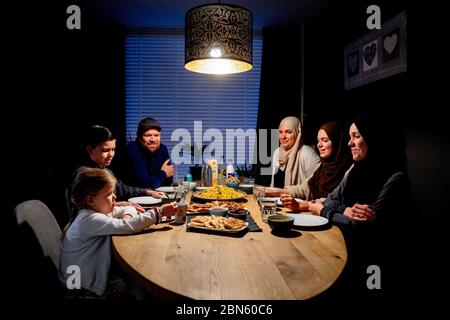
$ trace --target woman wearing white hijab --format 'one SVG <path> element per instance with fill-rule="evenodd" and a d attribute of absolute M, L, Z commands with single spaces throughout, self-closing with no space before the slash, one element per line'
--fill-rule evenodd
<path fill-rule="evenodd" d="M 303 144 L 302 128 L 299 118 L 290 116 L 285 118 L 280 122 L 279 129 L 279 135 L 280 147 L 275 150 L 273 156 L 271 187 L 283 188 L 287 186 L 298 185 L 310 178 L 316 169 L 320 164 L 320 159 L 314 149 L 308 146 Z"/>

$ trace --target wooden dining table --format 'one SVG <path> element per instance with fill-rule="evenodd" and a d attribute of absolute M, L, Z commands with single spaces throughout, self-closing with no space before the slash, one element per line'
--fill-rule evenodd
<path fill-rule="evenodd" d="M 203 233 L 188 231 L 186 225 L 173 225 L 166 223 L 151 226 L 148 230 L 138 234 L 112 237 L 114 254 L 119 263 L 132 278 L 154 295 L 162 299 L 253 300 L 280 300 L 309 299 L 323 292 L 333 284 L 344 269 L 347 259 L 347 250 L 343 235 L 337 227 L 331 226 L 317 230 L 294 229 L 287 236 L 278 236 L 273 234 L 268 224 L 262 221 L 259 207 L 252 195 L 248 195 L 246 206 L 256 224 L 262 228 L 261 232 L 242 232 L 233 236 L 228 236 L 221 233 Z M 192 193 L 188 193 L 186 201 L 190 201 Z"/>

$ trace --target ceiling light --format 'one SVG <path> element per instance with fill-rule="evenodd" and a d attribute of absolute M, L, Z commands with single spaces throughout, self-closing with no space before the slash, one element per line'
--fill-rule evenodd
<path fill-rule="evenodd" d="M 252 69 L 252 38 L 253 32 L 252 13 L 248 10 L 242 7 L 236 5 L 219 3 L 203 5 L 193 8 L 186 13 L 185 20 L 185 68 L 190 71 L 211 74 L 229 74 L 247 71 Z"/>

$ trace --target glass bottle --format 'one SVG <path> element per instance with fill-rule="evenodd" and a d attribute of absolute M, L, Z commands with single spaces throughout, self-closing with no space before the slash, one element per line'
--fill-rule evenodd
<path fill-rule="evenodd" d="M 202 186 L 205 187 L 210 187 L 212 183 L 212 172 L 211 167 L 207 164 L 205 163 L 202 168 L 201 174 L 201 178 Z"/>

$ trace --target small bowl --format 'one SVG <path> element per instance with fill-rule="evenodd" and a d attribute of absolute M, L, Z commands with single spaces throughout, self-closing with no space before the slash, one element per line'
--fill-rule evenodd
<path fill-rule="evenodd" d="M 189 182 L 188 188 L 190 192 L 191 191 L 192 191 L 196 188 L 197 184 L 196 182 Z"/>
<path fill-rule="evenodd" d="M 240 212 L 230 211 L 229 210 L 228 215 L 235 218 L 240 219 L 245 221 L 247 217 L 248 211 L 246 210 L 244 210 Z"/>
<path fill-rule="evenodd" d="M 253 184 L 240 184 L 239 187 L 239 189 L 247 193 L 248 194 L 253 194 L 253 190 L 254 186 Z"/>
<path fill-rule="evenodd" d="M 237 188 L 239 186 L 239 182 L 226 182 L 226 185 L 231 188 Z"/>
<path fill-rule="evenodd" d="M 271 227 L 273 233 L 281 234 L 286 233 L 288 233 L 292 228 L 294 224 L 294 218 L 291 216 L 284 215 L 280 215 L 276 214 L 278 215 L 272 215 L 267 218 L 269 226 Z"/>
<path fill-rule="evenodd" d="M 228 208 L 219 206 L 215 206 L 217 207 L 212 207 L 208 210 L 210 210 L 210 214 L 214 216 L 225 216 L 228 212 Z"/>

